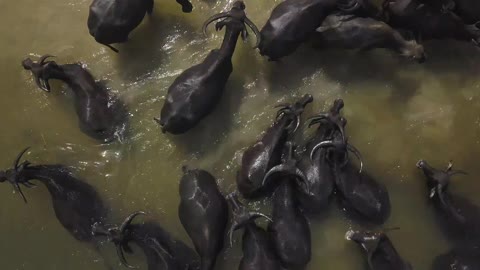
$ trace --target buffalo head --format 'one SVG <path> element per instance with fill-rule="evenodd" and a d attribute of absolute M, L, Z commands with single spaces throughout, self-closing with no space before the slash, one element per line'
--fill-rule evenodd
<path fill-rule="evenodd" d="M 22 151 L 20 153 L 15 160 L 12 168 L 5 171 L 0 171 L 0 183 L 9 182 L 14 188 L 22 197 L 26 204 L 27 201 L 26 198 L 21 189 L 20 184 L 28 188 L 35 187 L 35 184 L 31 183 L 25 174 L 25 170 L 27 169 L 30 164 L 28 161 L 23 161 L 25 162 L 20 163 L 22 156 L 29 150 L 29 146 Z"/>
<path fill-rule="evenodd" d="M 209 24 L 217 20 L 223 19 L 217 23 L 216 23 L 215 27 L 217 31 L 221 30 L 225 26 L 240 27 L 243 39 L 245 40 L 248 36 L 247 32 L 246 27 L 247 26 L 253 31 L 257 39 L 256 44 L 254 48 L 258 47 L 260 43 L 260 33 L 258 29 L 254 23 L 247 17 L 244 11 L 246 7 L 243 1 L 235 1 L 230 11 L 221 13 L 214 15 L 205 21 L 203 28 L 203 32 L 206 37 L 206 30 Z"/>
<path fill-rule="evenodd" d="M 309 118 L 308 120 L 308 126 L 310 127 L 316 124 L 322 124 L 333 125 L 340 133 L 342 137 L 342 140 L 346 141 L 344 128 L 347 122 L 346 120 L 340 113 L 344 106 L 344 101 L 341 99 L 336 99 L 328 112 L 322 112 Z"/>
<path fill-rule="evenodd" d="M 228 233 L 231 247 L 233 244 L 233 233 L 237 230 L 249 224 L 259 218 L 264 218 L 269 221 L 272 221 L 272 219 L 266 215 L 259 212 L 253 212 L 248 209 L 244 204 L 239 201 L 237 194 L 233 193 L 227 196 L 227 200 L 232 208 L 232 220 L 230 229 Z"/>
<path fill-rule="evenodd" d="M 293 104 L 286 104 L 288 103 L 276 105 L 275 108 L 280 108 L 278 112 L 276 118 L 277 121 L 284 117 L 291 119 L 291 124 L 286 128 L 292 133 L 296 132 L 300 125 L 300 117 L 303 112 L 305 108 L 309 103 L 313 102 L 313 97 L 309 94 L 305 94 L 300 100 Z"/>
<path fill-rule="evenodd" d="M 424 160 L 419 160 L 416 165 L 418 168 L 422 170 L 427 179 L 427 184 L 430 190 L 429 198 L 432 198 L 442 192 L 448 187 L 451 177 L 457 174 L 466 174 L 466 172 L 459 170 L 453 170 L 453 163 L 450 161 L 446 169 L 447 170 L 442 170 L 436 169 L 431 166 Z"/>
<path fill-rule="evenodd" d="M 120 226 L 114 225 L 103 225 L 99 223 L 92 224 L 92 234 L 95 236 L 106 236 L 108 240 L 114 244 L 117 250 L 117 255 L 119 256 L 121 263 L 125 266 L 129 268 L 135 268 L 127 263 L 124 252 L 131 253 L 133 252 L 129 245 L 130 239 L 129 227 L 136 216 L 141 215 L 145 215 L 146 213 L 141 211 L 137 211 L 128 216 L 122 223 Z"/>
<path fill-rule="evenodd" d="M 28 58 L 22 61 L 22 65 L 25 70 L 30 70 L 34 77 L 35 82 L 39 88 L 47 92 L 50 92 L 49 77 L 48 73 L 49 68 L 57 64 L 53 61 L 45 61 L 50 57 L 54 57 L 50 55 L 44 55 L 36 62 Z"/>
<path fill-rule="evenodd" d="M 346 232 L 345 237 L 346 240 L 353 241 L 360 245 L 367 253 L 373 252 L 377 248 L 379 243 L 387 237 L 385 233 L 388 231 L 397 230 L 401 228 L 395 227 L 396 228 L 391 228 L 376 232 L 368 231 L 358 231 L 350 230 Z"/>

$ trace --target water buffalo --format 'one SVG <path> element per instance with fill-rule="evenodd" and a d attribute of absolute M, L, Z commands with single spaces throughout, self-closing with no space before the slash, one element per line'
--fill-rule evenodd
<path fill-rule="evenodd" d="M 141 23 L 147 13 L 150 15 L 153 12 L 154 0 L 117 1 L 113 0 L 94 0 L 90 6 L 88 20 L 88 26 L 90 35 L 94 37 L 97 42 L 106 46 L 118 53 L 118 50 L 110 45 L 110 44 L 127 42 L 129 34 Z M 177 0 L 178 3 L 182 5 L 183 12 L 192 12 L 192 4 L 187 0 Z"/>
<path fill-rule="evenodd" d="M 319 143 L 312 150 L 311 154 L 312 160 L 315 155 L 317 150 L 323 148 L 328 148 L 331 150 L 329 159 L 334 173 L 336 189 L 342 206 L 352 217 L 356 218 L 360 221 L 365 221 L 371 223 L 380 224 L 384 223 L 390 214 L 390 201 L 388 192 L 386 188 L 383 184 L 379 183 L 368 174 L 362 171 L 363 166 L 360 154 L 358 150 L 343 139 L 340 133 L 336 132 L 332 140 Z M 360 160 L 360 169 L 351 161 L 348 155 L 349 151 L 353 152 Z"/>
<path fill-rule="evenodd" d="M 348 14 L 367 14 L 374 16 L 379 12 L 369 0 L 287 0 L 282 2 L 274 8 L 267 22 L 261 31 L 261 41 L 259 45 L 260 53 L 263 55 L 268 56 L 269 60 L 273 61 L 277 60 L 294 52 L 303 42 L 307 41 L 310 36 L 328 15 L 339 9 Z"/>
<path fill-rule="evenodd" d="M 244 153 L 242 159 L 241 167 L 236 179 L 238 189 L 243 196 L 249 198 L 255 198 L 264 195 L 269 188 L 263 185 L 263 179 L 269 170 L 280 163 L 283 149 L 289 135 L 297 129 L 300 124 L 300 117 L 304 110 L 305 106 L 313 101 L 312 95 L 306 95 L 294 104 L 285 104 L 279 105 L 280 109 L 277 113 L 277 117 L 274 123 L 255 144 L 248 148 Z"/>
<path fill-rule="evenodd" d="M 458 16 L 451 12 L 445 12 L 440 9 L 424 3 L 420 0 L 386 0 L 383 5 L 383 10 L 386 15 L 389 24 L 396 28 L 404 29 L 412 32 L 416 35 L 418 39 L 453 39 L 467 41 L 472 41 L 477 44 L 480 40 L 480 28 L 475 24 L 467 24 Z"/>
<path fill-rule="evenodd" d="M 268 230 L 272 237 L 275 248 L 282 264 L 285 268 L 304 269 L 311 258 L 311 235 L 308 221 L 304 215 L 300 210 L 295 195 L 295 189 L 291 180 L 298 180 L 305 182 L 305 177 L 301 171 L 296 167 L 296 162 L 293 157 L 293 146 L 291 142 L 287 142 L 285 151 L 282 158 L 282 164 L 272 168 L 266 176 L 264 182 L 274 177 L 274 180 L 280 182 L 280 186 L 275 191 L 273 202 L 273 209 L 272 222 L 269 223 Z"/>
<path fill-rule="evenodd" d="M 451 177 L 458 174 L 465 174 L 465 172 L 453 169 L 451 161 L 446 170 L 441 170 L 431 167 L 425 160 L 421 160 L 417 163 L 417 167 L 421 169 L 426 177 L 429 196 L 436 210 L 441 227 L 449 238 L 461 244 L 468 243 L 476 245 L 480 244 L 480 208 L 472 203 L 467 199 L 457 195 L 451 194 L 447 189 L 449 185 Z"/>
<path fill-rule="evenodd" d="M 228 200 L 232 208 L 232 212 L 233 220 L 230 232 L 230 239 L 232 239 L 232 235 L 234 231 L 245 227 L 242 244 L 243 256 L 240 263 L 239 270 L 256 270 L 260 269 L 265 270 L 277 270 L 281 269 L 281 266 L 270 238 L 266 231 L 255 224 L 255 219 L 263 217 L 271 221 L 271 219 L 265 215 L 255 212 L 250 212 L 238 199 L 235 195 L 229 195 Z"/>
<path fill-rule="evenodd" d="M 223 42 L 220 48 L 211 51 L 202 63 L 195 65 L 181 73 L 174 81 L 172 85 L 169 87 L 165 103 L 162 109 L 160 118 L 154 118 L 162 128 L 162 132 L 168 132 L 174 134 L 180 134 L 186 132 L 195 126 L 204 118 L 213 111 L 220 99 L 224 90 L 226 83 L 233 69 L 232 64 L 232 58 L 240 33 L 245 41 L 247 37 L 246 25 L 250 27 L 254 32 L 258 41 L 259 34 L 258 30 L 254 24 L 246 17 L 245 11 L 245 4 L 241 1 L 236 1 L 229 12 L 221 13 L 213 16 L 206 21 L 203 27 L 204 33 L 209 24 L 219 19 L 224 19 L 215 25 L 217 31 L 222 29 L 225 25 L 226 30 Z"/>
<path fill-rule="evenodd" d="M 311 159 L 310 153 L 317 144 L 323 141 L 332 139 L 333 135 L 336 131 L 344 133 L 342 124 L 345 119 L 341 116 L 340 112 L 344 105 L 344 101 L 338 98 L 328 112 L 323 112 L 309 119 L 309 127 L 316 124 L 320 124 L 316 132 L 314 137 L 309 140 L 304 151 L 301 155 L 297 166 L 304 174 L 306 178 L 305 183 L 308 188 L 297 190 L 297 195 L 301 208 L 311 213 L 317 213 L 324 209 L 328 202 L 333 192 L 334 186 L 334 175 L 328 159 L 328 150 L 322 149 L 314 154 Z"/>
<path fill-rule="evenodd" d="M 140 247 L 146 257 L 149 270 L 197 270 L 199 266 L 198 257 L 195 252 L 181 241 L 174 238 L 160 226 L 154 222 L 149 221 L 142 224 L 131 224 L 136 216 L 144 215 L 144 212 L 139 211 L 130 215 L 124 220 L 120 226 L 95 223 L 92 228 L 93 235 L 97 237 L 104 236 L 115 245 L 121 263 L 126 267 L 133 268 L 126 260 L 124 252 L 133 253 L 133 251 L 129 244 L 133 243 Z"/>
<path fill-rule="evenodd" d="M 360 17 L 353 15 L 332 14 L 327 17 L 322 24 L 311 36 L 312 41 L 317 48 L 338 48 L 349 49 L 370 50 L 376 48 L 385 48 L 393 51 L 406 58 L 412 59 L 420 63 L 424 62 L 426 58 L 423 46 L 419 44 L 414 40 L 407 41 L 399 32 L 383 22 L 369 17 Z"/>
<path fill-rule="evenodd" d="M 74 93 L 75 108 L 78 116 L 80 129 L 86 134 L 95 139 L 105 142 L 110 142 L 120 136 L 125 127 L 126 114 L 123 105 L 115 97 L 111 96 L 105 88 L 96 83 L 92 75 L 79 64 L 71 64 L 59 65 L 53 61 L 46 61 L 51 55 L 44 55 L 36 63 L 27 57 L 22 63 L 24 69 L 31 71 L 38 87 L 46 92 L 50 92 L 49 79 L 57 79 L 65 82 Z"/>
<path fill-rule="evenodd" d="M 476 270 L 480 269 L 480 252 L 478 249 L 470 248 L 455 248 L 447 253 L 436 257 L 434 261 L 431 270 L 450 270 L 454 269 L 469 270 Z"/>
<path fill-rule="evenodd" d="M 218 189 L 215 178 L 209 173 L 203 170 L 184 168 L 184 174 L 180 181 L 180 194 L 181 200 L 179 208 L 179 216 L 181 223 L 192 240 L 196 250 L 201 259 L 201 266 L 200 270 L 210 270 L 214 267 L 217 256 L 223 247 L 226 227 L 228 222 L 228 206 L 225 199 Z"/>
<path fill-rule="evenodd" d="M 36 186 L 31 180 L 37 180 L 44 184 L 49 192 L 51 197 L 54 210 L 56 217 L 66 230 L 76 239 L 80 241 L 95 243 L 91 228 L 94 223 L 100 222 L 106 218 L 107 213 L 102 200 L 99 195 L 93 187 L 86 183 L 77 179 L 68 168 L 62 165 L 32 165 L 27 161 L 20 163 L 22 156 L 29 148 L 25 148 L 18 156 L 15 160 L 12 168 L 5 171 L 0 171 L 0 182 L 6 182 L 11 183 L 17 192 L 21 195 L 25 202 L 28 202 L 21 189 L 21 185 L 28 188 Z"/>
<path fill-rule="evenodd" d="M 399 255 L 389 238 L 388 238 L 384 232 L 367 232 L 349 230 L 346 234 L 345 238 L 355 242 L 361 246 L 366 253 L 368 265 L 368 269 L 373 270 L 413 270 L 412 266 Z"/>

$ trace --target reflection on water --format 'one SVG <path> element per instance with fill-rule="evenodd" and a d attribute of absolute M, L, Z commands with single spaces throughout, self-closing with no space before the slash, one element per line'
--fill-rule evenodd
<path fill-rule="evenodd" d="M 118 47 L 122 53 L 118 55 L 99 45 L 89 36 L 86 24 L 89 0 L 73 1 L 20 0 L 2 2 L 0 72 L 2 80 L 0 107 L 2 130 L 0 138 L 2 153 L 0 160 L 1 168 L 9 167 L 17 153 L 30 144 L 33 150 L 25 157 L 33 163 L 61 163 L 73 167 L 77 175 L 98 189 L 111 211 L 111 219 L 116 222 L 133 210 L 142 209 L 176 236 L 190 243 L 178 220 L 178 184 L 183 164 L 202 167 L 218 177 L 223 193 L 235 190 L 234 179 L 243 152 L 272 121 L 276 113 L 272 106 L 310 92 L 315 97 L 314 104 L 306 108 L 306 116 L 327 108 L 335 98 L 342 97 L 346 104 L 344 111 L 349 121 L 347 129 L 351 140 L 363 153 L 366 169 L 389 188 L 392 202 L 392 215 L 385 226 L 402 228 L 389 234 L 400 253 L 418 269 L 428 269 L 433 257 L 447 250 L 449 245 L 435 224 L 423 176 L 415 167 L 416 161 L 422 157 L 438 168 L 452 159 L 458 168 L 468 171 L 470 175 L 452 181 L 452 192 L 457 192 L 480 204 L 480 198 L 476 193 L 480 186 L 475 177 L 480 171 L 476 161 L 480 156 L 480 81 L 478 75 L 480 64 L 480 53 L 470 45 L 451 42 L 432 42 L 427 44 L 428 62 L 422 65 L 410 62 L 384 50 L 362 53 L 333 50 L 318 52 L 305 47 L 279 63 L 267 62 L 247 44 L 239 42 L 234 58 L 234 69 L 221 102 L 216 111 L 188 134 L 175 137 L 163 134 L 152 119 L 159 114 L 168 87 L 181 71 L 198 62 L 213 48 L 220 45 L 222 34 L 210 31 L 209 38 L 204 38 L 200 30 L 203 20 L 213 13 L 224 10 L 232 1 L 193 1 L 195 8 L 192 14 L 183 14 L 175 1 L 156 1 L 154 15 L 146 20 L 133 34 L 129 43 Z M 43 186 L 25 191 L 30 203 L 25 205 L 18 196 L 13 196 L 11 187 L 4 184 L 0 189 L 1 269 L 65 269 L 107 269 L 106 265 L 119 269 L 115 252 L 108 244 L 96 251 L 72 238 L 56 220 L 47 190 Z M 54 81 L 51 94 L 37 89 L 29 73 L 22 69 L 20 61 L 30 55 L 37 56 L 46 53 L 56 55 L 58 63 L 83 62 L 98 80 L 105 81 L 109 89 L 123 100 L 129 108 L 130 133 L 126 143 L 101 145 L 80 132 L 72 101 L 72 96 L 63 84 Z M 362 269 L 363 259 L 357 246 L 344 240 L 344 234 L 352 225 L 333 204 L 324 216 L 311 219 L 313 243 L 313 260 L 307 269 Z M 261 27 L 278 0 L 246 1 L 248 16 Z M 231 269 L 241 258 L 238 240 L 235 247 L 226 249 L 216 269 Z M 142 265 L 141 254 L 128 257 L 131 264 Z M 254 202 L 254 207 L 264 208 L 264 202 Z"/>

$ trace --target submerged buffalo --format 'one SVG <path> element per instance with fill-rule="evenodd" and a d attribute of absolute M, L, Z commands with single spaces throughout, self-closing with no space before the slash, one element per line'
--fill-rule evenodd
<path fill-rule="evenodd" d="M 318 213 L 322 211 L 328 203 L 333 192 L 335 183 L 334 176 L 328 157 L 329 150 L 325 149 L 320 149 L 311 158 L 310 154 L 315 146 L 319 143 L 326 140 L 331 140 L 336 132 L 344 133 L 343 128 L 343 122 L 345 120 L 340 113 L 344 105 L 343 99 L 336 99 L 329 111 L 320 113 L 312 117 L 308 121 L 310 127 L 316 124 L 320 124 L 313 138 L 308 141 L 304 151 L 300 156 L 297 166 L 302 171 L 305 176 L 305 181 L 306 189 L 297 190 L 297 198 L 302 209 L 312 213 Z"/>
<path fill-rule="evenodd" d="M 276 119 L 274 123 L 253 146 L 249 147 L 244 153 L 242 159 L 241 167 L 236 179 L 238 189 L 244 197 L 253 198 L 258 197 L 263 195 L 269 190 L 269 186 L 264 186 L 263 181 L 266 174 L 275 166 L 280 164 L 283 150 L 289 136 L 297 130 L 300 124 L 300 117 L 304 110 L 305 106 L 313 101 L 313 97 L 308 94 L 294 104 L 285 104 L 279 105 L 280 109 L 277 113 Z"/>
<path fill-rule="evenodd" d="M 362 249 L 366 252 L 368 267 L 369 270 L 413 270 L 412 266 L 399 255 L 392 243 L 384 232 L 353 231 L 351 230 L 346 233 L 345 239 L 355 242 L 362 247 Z"/>
<path fill-rule="evenodd" d="M 201 260 L 201 265 L 200 270 L 210 270 L 214 268 L 217 257 L 224 245 L 224 240 L 228 218 L 228 206 L 226 200 L 220 192 L 215 179 L 211 174 L 203 170 L 184 168 L 184 174 L 180 181 L 180 189 L 179 191 L 181 199 L 179 207 L 179 217 L 181 222 L 187 233 L 191 238 L 197 252 L 200 256 Z"/>
<path fill-rule="evenodd" d="M 421 169 L 426 177 L 429 196 L 437 212 L 440 224 L 442 228 L 451 239 L 461 244 L 468 243 L 475 245 L 480 244 L 480 208 L 461 196 L 455 195 L 448 192 L 448 187 L 452 176 L 459 174 L 465 174 L 465 172 L 453 169 L 453 164 L 450 162 L 446 170 L 441 170 L 431 167 L 425 160 L 421 160 L 417 163 L 417 167 Z"/>
<path fill-rule="evenodd" d="M 49 79 L 56 79 L 60 80 L 67 84 L 74 94 L 75 107 L 79 121 L 80 129 L 86 134 L 95 139 L 105 142 L 111 142 L 116 136 L 120 136 L 125 129 L 126 113 L 123 104 L 110 95 L 106 89 L 96 82 L 91 74 L 79 64 L 69 64 L 59 65 L 53 61 L 46 61 L 51 55 L 44 55 L 36 63 L 27 57 L 22 63 L 24 69 L 31 71 L 38 87 L 46 92 L 50 92 Z"/>
<path fill-rule="evenodd" d="M 298 181 L 305 182 L 305 177 L 296 165 L 296 161 L 293 157 L 293 143 L 287 142 L 282 159 L 282 164 L 272 168 L 266 176 L 264 181 L 277 181 L 281 183 L 275 192 L 273 202 L 273 211 L 272 220 L 268 227 L 268 231 L 272 236 L 275 249 L 284 267 L 290 269 L 304 269 L 311 259 L 311 235 L 308 221 L 304 215 L 299 209 L 297 200 L 295 196 L 295 187 L 293 184 Z M 297 187 L 303 186 L 300 183 Z"/>
<path fill-rule="evenodd" d="M 103 236 L 115 245 L 120 260 L 123 265 L 130 268 L 136 268 L 127 263 L 124 252 L 129 253 L 134 253 L 129 244 L 134 243 L 142 250 L 145 255 L 147 260 L 148 270 L 197 270 L 199 266 L 198 258 L 194 251 L 181 241 L 174 238 L 160 226 L 154 222 L 149 221 L 142 224 L 131 224 L 136 216 L 144 215 L 144 212 L 139 211 L 130 215 L 124 220 L 120 226 L 97 223 L 92 227 L 93 235 L 98 237 Z"/>
<path fill-rule="evenodd" d="M 25 148 L 16 158 L 12 168 L 5 171 L 0 171 L 0 182 L 6 182 L 11 183 L 16 191 L 21 195 L 25 202 L 27 202 L 26 198 L 20 186 L 29 188 L 37 186 L 31 180 L 37 180 L 44 184 L 48 190 L 52 199 L 53 206 L 56 217 L 63 226 L 76 240 L 95 243 L 92 233 L 92 225 L 98 222 L 102 222 L 106 217 L 107 213 L 102 200 L 99 195 L 93 187 L 86 183 L 77 179 L 68 168 L 62 165 L 31 165 L 29 161 L 20 162 L 23 155 L 29 148 Z"/>
<path fill-rule="evenodd" d="M 452 12 L 445 12 L 440 8 L 433 5 L 426 4 L 420 0 L 386 0 L 383 5 L 383 12 L 388 19 L 388 23 L 394 27 L 406 30 L 413 32 L 418 39 L 453 39 L 471 42 L 472 40 L 476 45 L 480 40 L 480 28 L 476 23 L 467 24 L 459 17 Z"/>
<path fill-rule="evenodd" d="M 147 13 L 150 15 L 153 12 L 154 0 L 94 0 L 90 6 L 90 8 L 87 25 L 90 33 L 98 43 L 102 44 L 117 52 L 119 51 L 110 45 L 110 44 L 127 42 L 129 34 L 141 23 Z M 192 4 L 187 0 L 177 0 L 178 3 L 182 5 L 183 12 L 192 12 Z"/>
<path fill-rule="evenodd" d="M 269 60 L 275 61 L 294 52 L 303 42 L 307 41 L 316 28 L 320 26 L 325 18 L 332 13 L 339 10 L 347 14 L 358 14 L 376 16 L 379 12 L 369 0 L 287 0 L 282 2 L 274 8 L 267 22 L 261 31 L 261 41 L 259 45 L 260 53 L 263 55 L 268 56 Z"/>
<path fill-rule="evenodd" d="M 312 161 L 318 150 L 324 148 L 330 150 L 329 159 L 334 175 L 336 189 L 341 204 L 353 218 L 357 218 L 361 221 L 378 224 L 384 223 L 389 216 L 391 208 L 389 195 L 385 186 L 374 179 L 367 173 L 362 171 L 363 167 L 360 152 L 343 137 L 340 132 L 335 132 L 332 140 L 324 141 L 319 143 L 312 149 L 311 154 Z M 360 160 L 360 170 L 351 160 L 347 152 L 353 152 Z M 342 123 L 345 125 L 346 121 Z"/>
<path fill-rule="evenodd" d="M 206 21 L 203 27 L 204 33 L 209 24 L 217 20 L 224 19 L 215 24 L 217 32 L 226 26 L 225 35 L 220 49 L 216 49 L 211 51 L 202 63 L 195 65 L 181 73 L 175 80 L 168 90 L 167 96 L 159 118 L 154 118 L 162 128 L 162 132 L 168 132 L 174 134 L 179 134 L 184 133 L 196 126 L 200 121 L 212 112 L 220 100 L 228 79 L 233 70 L 232 63 L 232 58 L 240 33 L 245 41 L 247 37 L 246 25 L 253 30 L 258 40 L 259 34 L 258 30 L 254 24 L 246 17 L 245 11 L 245 4 L 241 1 L 236 1 L 230 11 L 218 14 L 213 16 Z"/>
<path fill-rule="evenodd" d="M 332 48 L 355 49 L 364 51 L 379 48 L 383 48 L 391 50 L 403 57 L 411 59 L 421 63 L 425 61 L 426 57 L 423 46 L 414 40 L 407 40 L 397 31 L 384 22 L 368 17 L 359 17 L 352 15 L 333 14 L 328 16 L 319 28 L 311 36 L 312 41 L 317 48 Z"/>
<path fill-rule="evenodd" d="M 228 200 L 231 205 L 233 218 L 232 227 L 230 231 L 230 239 L 232 239 L 232 235 L 235 230 L 244 228 L 244 231 L 242 243 L 243 256 L 240 263 L 239 270 L 277 270 L 281 269 L 280 262 L 275 252 L 275 249 L 269 236 L 265 230 L 255 224 L 255 219 L 263 217 L 271 221 L 269 217 L 260 213 L 250 212 L 238 199 L 235 195 L 229 195 Z"/>

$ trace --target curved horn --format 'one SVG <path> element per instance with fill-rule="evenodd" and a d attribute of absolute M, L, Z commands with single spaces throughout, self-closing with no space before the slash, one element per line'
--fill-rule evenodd
<path fill-rule="evenodd" d="M 38 61 L 38 62 L 40 65 L 44 65 L 45 64 L 45 60 L 51 57 L 55 57 L 55 56 L 47 54 L 45 55 L 43 55 Z"/>
<path fill-rule="evenodd" d="M 21 189 L 18 183 L 14 183 L 14 185 L 15 189 L 19 192 L 25 203 L 28 203 L 26 198 Z"/>
<path fill-rule="evenodd" d="M 342 11 L 347 13 L 351 13 L 357 10 L 361 7 L 359 3 L 358 4 L 357 0 L 355 4 L 348 5 L 350 4 L 338 5 L 338 8 Z"/>
<path fill-rule="evenodd" d="M 256 37 L 256 43 L 254 47 L 253 48 L 255 49 L 259 47 L 261 40 L 261 34 L 257 27 L 256 26 L 249 18 L 245 16 L 244 21 L 247 26 L 253 31 Z"/>
<path fill-rule="evenodd" d="M 294 133 L 298 130 L 298 129 L 300 125 L 301 119 L 299 118 L 301 117 L 297 115 L 295 119 L 296 119 L 295 122 L 296 120 L 296 125 L 293 131 L 291 132 Z"/>
<path fill-rule="evenodd" d="M 128 216 L 121 225 L 119 230 L 121 234 L 125 233 L 126 228 L 130 225 L 134 218 L 139 215 L 146 215 L 146 213 L 142 211 L 137 211 Z"/>
<path fill-rule="evenodd" d="M 281 164 L 279 165 L 278 165 L 269 170 L 267 174 L 265 176 L 262 182 L 262 186 L 264 186 L 268 179 L 274 174 L 289 170 L 288 166 L 285 164 Z"/>
<path fill-rule="evenodd" d="M 126 267 L 131 269 L 135 269 L 137 267 L 132 266 L 127 262 L 122 248 L 121 245 L 117 244 L 116 247 L 117 254 L 119 257 L 121 263 Z"/>
<path fill-rule="evenodd" d="M 26 152 L 30 149 L 30 145 L 29 147 L 27 147 L 19 153 L 19 154 L 16 158 L 14 162 L 13 167 L 16 170 L 18 170 L 18 166 L 20 161 L 22 157 L 25 153 Z"/>
<path fill-rule="evenodd" d="M 359 173 L 361 173 L 363 169 L 363 163 L 361 154 L 359 150 L 352 145 L 351 144 L 347 144 L 347 148 L 350 152 L 354 153 L 354 154 L 360 162 L 360 168 Z"/>
<path fill-rule="evenodd" d="M 202 27 L 203 34 L 206 36 L 207 36 L 207 34 L 206 30 L 209 24 L 215 21 L 223 18 L 228 17 L 230 16 L 229 12 L 224 12 L 214 15 L 205 21 Z"/>
<path fill-rule="evenodd" d="M 335 146 L 333 142 L 333 141 L 329 140 L 331 141 L 325 141 L 318 143 L 320 144 L 315 145 L 310 154 L 310 160 L 313 161 L 313 158 L 316 152 L 319 148 L 330 147 Z"/>
<path fill-rule="evenodd" d="M 320 122 L 328 117 L 328 114 L 324 113 L 322 113 L 311 117 L 307 119 L 308 126 L 309 128 L 315 124 L 320 123 Z"/>

